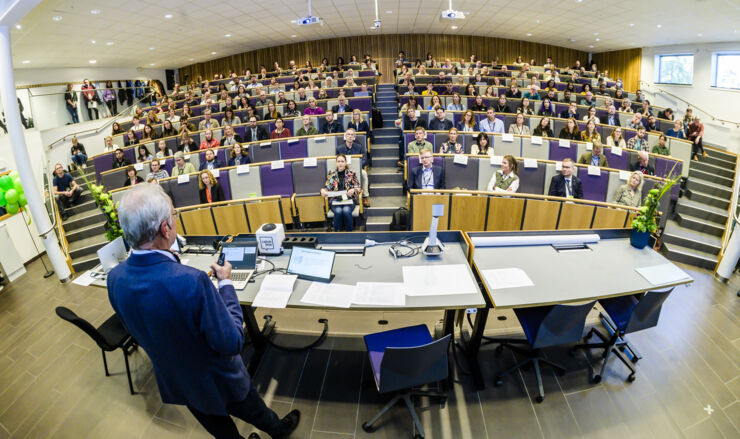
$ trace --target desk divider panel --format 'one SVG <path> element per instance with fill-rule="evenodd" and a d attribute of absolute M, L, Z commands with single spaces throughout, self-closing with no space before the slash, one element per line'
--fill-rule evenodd
<path fill-rule="evenodd" d="M 545 166 L 544 185 L 543 190 L 543 194 L 545 195 L 549 194 L 549 189 L 551 184 L 552 178 L 556 175 L 560 174 L 560 172 L 556 171 L 555 164 L 551 163 L 547 163 Z"/>
<path fill-rule="evenodd" d="M 557 228 L 560 230 L 564 229 L 577 230 L 590 229 L 594 211 L 594 206 L 568 203 L 560 203 L 562 204 Z"/>
<path fill-rule="evenodd" d="M 495 172 L 499 170 L 501 166 L 497 164 L 493 165 L 491 162 L 490 157 L 481 157 L 475 159 L 479 161 L 478 178 L 478 189 L 483 191 L 487 190 L 487 186 L 489 182 L 493 176 Z"/>
<path fill-rule="evenodd" d="M 606 193 L 606 202 L 613 203 L 615 199 L 616 193 L 619 187 L 628 182 L 620 179 L 620 176 L 618 172 L 609 173 L 607 186 Z"/>
<path fill-rule="evenodd" d="M 198 170 L 200 166 L 201 161 L 200 158 L 200 153 L 196 152 L 193 152 L 184 154 L 185 162 L 192 164 L 195 169 Z"/>
<path fill-rule="evenodd" d="M 521 230 L 555 230 L 557 225 L 559 208 L 561 203 L 542 200 L 527 199 Z"/>
<path fill-rule="evenodd" d="M 198 181 L 198 174 L 190 175 L 188 183 L 179 183 L 175 179 L 174 184 L 170 184 L 170 190 L 172 194 L 174 207 L 182 207 L 200 204 L 200 199 Z"/>
<path fill-rule="evenodd" d="M 627 217 L 628 211 L 597 206 L 595 211 L 593 223 L 591 229 L 604 229 L 623 228 Z"/>
<path fill-rule="evenodd" d="M 307 147 L 308 155 L 309 157 L 330 156 L 336 156 L 336 142 L 342 137 L 338 136 L 321 136 L 319 137 L 312 137 L 308 138 Z"/>
<path fill-rule="evenodd" d="M 489 196 L 488 218 L 487 219 L 486 231 L 516 231 L 521 230 L 522 220 L 524 214 L 525 200 L 518 198 L 508 198 L 496 196 Z"/>
<path fill-rule="evenodd" d="M 251 233 L 247 219 L 244 204 L 240 203 L 238 204 L 234 204 L 212 207 L 211 209 L 216 226 L 218 235 L 237 235 L 241 233 Z"/>
<path fill-rule="evenodd" d="M 247 202 L 245 206 L 247 213 L 247 218 L 249 222 L 250 233 L 255 233 L 260 228 L 262 224 L 269 223 L 284 223 L 283 215 L 281 213 L 281 205 L 280 200 L 269 200 L 271 201 L 253 202 Z"/>
<path fill-rule="evenodd" d="M 201 236 L 208 235 L 213 236 L 217 234 L 210 208 L 206 207 L 206 208 L 191 210 L 187 210 L 180 213 L 180 216 L 186 235 L 192 235 Z"/>
<path fill-rule="evenodd" d="M 522 152 L 521 156 L 528 158 L 533 158 L 545 160 L 549 159 L 550 150 L 549 145 L 549 141 L 543 138 L 542 145 L 532 144 L 531 137 L 526 136 L 521 138 L 522 140 Z"/>
<path fill-rule="evenodd" d="M 229 173 L 221 170 L 219 170 L 219 176 L 217 180 L 222 188 L 224 196 L 224 201 L 231 200 L 232 198 L 231 188 L 230 184 Z"/>
<path fill-rule="evenodd" d="M 561 161 L 566 158 L 571 158 L 575 163 L 577 160 L 577 147 L 575 142 L 571 141 L 569 147 L 561 147 L 559 141 L 551 139 L 549 147 L 550 148 L 549 155 L 549 159 L 555 161 Z"/>
<path fill-rule="evenodd" d="M 231 194 L 233 199 L 242 199 L 262 196 L 261 182 L 259 169 L 255 167 L 250 166 L 250 171 L 239 175 L 236 168 L 228 170 L 229 179 L 231 183 Z"/>
<path fill-rule="evenodd" d="M 439 220 L 438 230 L 449 230 L 448 224 L 448 220 L 450 212 L 450 195 L 423 195 L 417 194 L 412 196 L 413 207 L 412 231 L 424 231 L 429 230 L 432 210 L 432 205 L 437 204 L 444 204 L 444 215 Z"/>
<path fill-rule="evenodd" d="M 480 161 L 470 156 L 466 165 L 455 163 L 453 157 L 444 157 L 444 168 L 445 184 L 447 189 L 461 189 L 476 190 L 478 186 L 478 168 Z"/>
<path fill-rule="evenodd" d="M 628 170 L 630 161 L 629 160 L 630 155 L 629 155 L 628 151 L 622 150 L 621 155 L 614 154 L 611 147 L 604 147 L 603 152 L 609 164 L 610 169 L 611 168 L 624 170 Z"/>
<path fill-rule="evenodd" d="M 517 192 L 520 193 L 542 194 L 545 183 L 546 164 L 541 162 L 537 162 L 537 168 L 526 168 L 524 165 L 524 160 L 519 160 L 519 187 Z"/>
<path fill-rule="evenodd" d="M 501 156 L 510 155 L 517 157 L 521 157 L 521 147 L 522 149 L 521 137 L 517 136 L 514 136 L 513 142 L 509 142 L 503 141 L 501 135 L 492 135 L 491 140 L 494 147 L 495 155 Z"/>
<path fill-rule="evenodd" d="M 486 217 L 488 201 L 488 196 L 453 195 L 452 198 L 450 212 L 450 226 L 448 230 L 484 231 L 486 227 Z"/>
<path fill-rule="evenodd" d="M 308 146 L 307 139 L 296 139 L 289 141 L 280 141 L 280 157 L 284 160 L 288 159 L 308 157 Z"/>
<path fill-rule="evenodd" d="M 253 162 L 259 163 L 262 162 L 269 162 L 282 159 L 280 157 L 280 151 L 279 142 L 271 142 L 268 140 L 262 142 L 252 143 L 250 147 Z"/>
<path fill-rule="evenodd" d="M 578 176 L 582 183 L 584 199 L 588 200 L 604 202 L 606 201 L 606 194 L 609 178 L 609 172 L 600 168 L 599 175 L 589 175 L 587 167 L 577 167 Z"/>

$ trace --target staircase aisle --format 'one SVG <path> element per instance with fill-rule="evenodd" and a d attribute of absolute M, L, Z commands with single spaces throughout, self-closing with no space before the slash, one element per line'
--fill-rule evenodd
<path fill-rule="evenodd" d="M 376 87 L 376 105 L 382 114 L 384 122 L 382 129 L 373 129 L 374 139 L 371 150 L 372 161 L 369 170 L 370 195 L 371 207 L 366 210 L 367 219 L 365 228 L 369 231 L 377 231 L 388 230 L 394 211 L 405 204 L 406 200 L 403 193 L 403 173 L 397 172 L 398 152 L 398 141 L 402 131 L 394 126 L 394 122 L 397 117 L 397 95 L 393 84 L 381 84 Z"/>
<path fill-rule="evenodd" d="M 677 202 L 675 219 L 668 219 L 662 238 L 662 250 L 669 259 L 708 269 L 714 269 L 717 263 L 732 196 L 735 167 L 735 156 L 715 150 L 706 149 L 708 156 L 696 160 L 692 160 L 685 193 Z"/>

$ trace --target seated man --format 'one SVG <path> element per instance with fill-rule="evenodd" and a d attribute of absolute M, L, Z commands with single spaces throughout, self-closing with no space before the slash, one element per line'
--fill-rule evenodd
<path fill-rule="evenodd" d="M 524 97 L 525 97 L 531 100 L 540 100 L 541 98 L 539 93 L 535 84 L 531 84 L 528 92 L 524 93 Z"/>
<path fill-rule="evenodd" d="M 71 175 L 71 174 L 65 172 L 63 167 L 59 162 L 55 166 L 53 182 L 53 192 L 57 197 L 56 199 L 62 220 L 66 220 L 69 215 L 66 209 L 68 209 L 77 203 L 82 193 L 82 190 Z"/>
<path fill-rule="evenodd" d="M 619 118 L 617 114 L 616 113 L 616 109 L 613 105 L 609 105 L 611 106 L 608 106 L 608 113 L 606 117 L 604 117 L 604 123 L 610 126 L 621 126 Z"/>
<path fill-rule="evenodd" d="M 579 164 L 583 164 L 602 167 L 608 167 L 608 162 L 606 158 L 602 153 L 602 144 L 597 141 L 593 142 L 592 151 L 584 153 L 579 159 L 578 162 Z"/>
<path fill-rule="evenodd" d="M 118 168 L 125 167 L 131 164 L 129 160 L 124 154 L 122 148 L 117 148 L 114 153 L 114 157 L 112 167 L 113 170 Z"/>
<path fill-rule="evenodd" d="M 150 172 L 144 181 L 148 182 L 153 179 L 158 181 L 169 177 L 168 172 L 164 169 L 162 169 L 159 160 L 154 160 L 150 162 Z"/>
<path fill-rule="evenodd" d="M 504 125 L 503 121 L 495 117 L 495 110 L 492 108 L 488 108 L 486 112 L 486 119 L 481 120 L 479 123 L 479 127 L 480 131 L 484 132 L 499 133 L 504 133 Z"/>
<path fill-rule="evenodd" d="M 296 136 L 316 135 L 318 133 L 317 129 L 313 126 L 310 115 L 302 115 L 302 125 L 300 129 L 296 132 Z"/>
<path fill-rule="evenodd" d="M 433 155 L 431 149 L 423 148 L 420 153 L 420 165 L 411 170 L 408 181 L 408 189 L 444 189 L 444 171 L 442 167 L 433 165 Z"/>
<path fill-rule="evenodd" d="M 248 127 L 246 127 L 246 134 L 245 138 L 246 142 L 265 140 L 269 138 L 269 136 L 267 132 L 263 126 L 257 126 L 257 117 L 253 115 L 250 116 L 248 121 L 249 123 Z"/>
<path fill-rule="evenodd" d="M 642 150 L 646 151 L 649 149 L 648 140 L 646 133 L 645 127 L 641 126 L 637 129 L 637 135 L 631 138 L 627 143 L 627 148 L 640 151 Z"/>
<path fill-rule="evenodd" d="M 438 107 L 435 111 L 435 118 L 429 122 L 429 130 L 436 131 L 447 131 L 453 127 L 453 122 L 445 118 L 445 109 Z"/>
<path fill-rule="evenodd" d="M 199 171 L 208 170 L 218 169 L 225 166 L 217 157 L 215 151 L 212 149 L 207 149 L 205 152 L 205 160 L 200 163 Z"/>
<path fill-rule="evenodd" d="M 426 121 L 421 118 L 417 116 L 416 110 L 412 107 L 407 109 L 402 121 L 402 130 L 414 130 L 418 127 L 422 127 L 426 130 Z"/>
<path fill-rule="evenodd" d="M 342 124 L 339 121 L 334 119 L 334 112 L 330 109 L 326 114 L 324 120 L 321 124 L 319 134 L 329 134 L 344 132 Z"/>
<path fill-rule="evenodd" d="M 211 118 L 211 109 L 207 108 L 204 112 L 204 119 L 200 122 L 198 126 L 198 130 L 201 131 L 208 129 L 214 129 L 220 127 L 218 120 Z"/>
<path fill-rule="evenodd" d="M 406 150 L 408 154 L 419 154 L 423 149 L 427 149 L 432 150 L 433 146 L 430 142 L 426 140 L 426 130 L 420 126 L 415 127 L 415 141 L 408 144 Z"/>
<path fill-rule="evenodd" d="M 332 111 L 336 114 L 343 113 L 347 112 L 350 113 L 354 110 L 354 108 L 346 102 L 346 98 L 345 97 L 340 95 L 338 98 L 338 105 L 336 105 L 332 107 Z"/>
<path fill-rule="evenodd" d="M 592 92 L 588 91 L 585 94 L 584 99 L 583 97 L 580 101 L 580 105 L 587 106 L 587 107 L 596 106 L 596 102 L 593 96 Z"/>
<path fill-rule="evenodd" d="M 356 155 L 361 155 L 361 184 L 363 192 L 363 203 L 365 207 L 369 207 L 370 205 L 368 197 L 370 196 L 369 189 L 369 178 L 366 170 L 367 162 L 367 151 L 366 146 L 359 142 L 355 142 L 356 136 L 356 132 L 353 128 L 349 128 L 344 135 L 345 142 L 337 146 L 336 150 L 336 154 L 344 154 L 345 156 Z"/>
<path fill-rule="evenodd" d="M 561 197 L 582 199 L 583 197 L 582 182 L 574 173 L 575 168 L 573 160 L 569 158 L 565 158 L 562 162 L 562 171 L 560 175 L 556 175 L 552 177 L 549 190 L 548 195 Z"/>
<path fill-rule="evenodd" d="M 649 162 L 649 156 L 646 150 L 642 150 L 638 152 L 638 160 L 630 165 L 630 171 L 641 171 L 645 175 L 655 176 L 655 170 L 653 166 Z"/>
<path fill-rule="evenodd" d="M 565 119 L 574 118 L 579 121 L 579 116 L 577 108 L 577 104 L 575 102 L 571 102 L 569 103 L 569 107 L 567 110 L 563 110 L 560 114 L 560 118 Z"/>
<path fill-rule="evenodd" d="M 645 128 L 642 122 L 642 114 L 639 112 L 635 112 L 631 121 L 628 123 L 627 128 L 638 130 L 641 127 Z"/>

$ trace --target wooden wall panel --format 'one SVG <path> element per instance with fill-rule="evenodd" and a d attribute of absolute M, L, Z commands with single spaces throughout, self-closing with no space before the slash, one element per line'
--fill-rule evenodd
<path fill-rule="evenodd" d="M 591 222 L 594 211 L 594 206 L 564 203 L 561 208 L 560 217 L 558 224 L 558 229 L 589 229 L 591 226 Z"/>
<path fill-rule="evenodd" d="M 438 230 L 448 230 L 448 219 L 450 203 L 450 197 L 447 195 L 435 195 L 417 194 L 412 197 L 413 208 L 412 231 L 424 231 L 429 230 L 432 216 L 432 206 L 435 204 L 444 204 L 444 215 L 439 218 Z"/>
<path fill-rule="evenodd" d="M 545 230 L 543 231 L 555 230 L 558 220 L 558 214 L 561 203 L 542 200 L 528 199 L 526 202 L 525 216 L 522 225 L 522 230 Z"/>
<path fill-rule="evenodd" d="M 487 221 L 486 231 L 504 231 L 521 230 L 523 212 L 525 203 L 525 199 L 517 198 L 510 198 L 491 196 L 489 200 L 488 223 Z"/>
<path fill-rule="evenodd" d="M 486 224 L 486 212 L 488 200 L 488 196 L 473 196 L 457 195 L 452 197 L 450 224 L 450 230 L 479 231 L 484 231 Z"/>
<path fill-rule="evenodd" d="M 501 63 L 512 63 L 519 54 L 527 59 L 535 58 L 541 66 L 547 56 L 551 56 L 557 65 L 572 65 L 577 59 L 584 63 L 589 59 L 587 53 L 562 47 L 516 40 L 466 35 L 392 34 L 394 35 L 368 35 L 299 42 L 237 54 L 205 62 L 181 67 L 180 72 L 181 82 L 187 74 L 191 81 L 200 75 L 206 78 L 211 78 L 217 73 L 227 74 L 230 69 L 240 72 L 248 67 L 253 70 L 263 63 L 269 71 L 274 60 L 278 60 L 281 66 L 287 66 L 289 60 L 293 59 L 302 67 L 308 59 L 315 67 L 326 56 L 332 65 L 338 56 L 343 56 L 347 62 L 352 54 L 360 57 L 367 52 L 378 62 L 378 69 L 384 74 L 381 78 L 381 82 L 391 82 L 393 78 L 391 70 L 399 50 L 404 50 L 408 59 L 424 59 L 426 52 L 432 52 L 436 59 L 443 60 L 448 57 L 458 61 L 463 58 L 467 61 L 473 53 L 487 63 L 497 57 Z"/>
<path fill-rule="evenodd" d="M 629 49 L 609 52 L 605 52 L 594 54 L 592 59 L 598 66 L 600 70 L 608 69 L 610 77 L 615 80 L 620 77 L 623 81 L 624 87 L 627 90 L 633 91 L 639 88 L 639 82 L 641 75 L 641 66 L 642 48 L 636 48 L 634 49 Z"/>

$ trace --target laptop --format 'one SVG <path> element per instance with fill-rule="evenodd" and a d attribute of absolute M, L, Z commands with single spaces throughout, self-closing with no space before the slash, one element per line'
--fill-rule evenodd
<path fill-rule="evenodd" d="M 126 260 L 128 256 L 122 237 L 118 237 L 98 250 L 97 254 L 99 258 L 103 272 L 107 274 L 120 263 Z"/>
<path fill-rule="evenodd" d="M 335 257 L 335 252 L 331 251 L 299 246 L 294 246 L 291 252 L 287 273 L 298 275 L 298 278 L 314 281 L 329 283 L 333 277 L 332 273 Z"/>
<path fill-rule="evenodd" d="M 257 249 L 256 245 L 247 245 L 243 243 L 224 243 L 221 250 L 224 254 L 225 258 L 232 266 L 231 279 L 236 290 L 243 290 L 247 285 L 256 268 Z"/>

